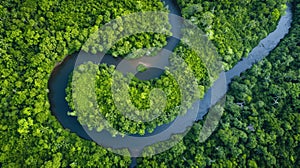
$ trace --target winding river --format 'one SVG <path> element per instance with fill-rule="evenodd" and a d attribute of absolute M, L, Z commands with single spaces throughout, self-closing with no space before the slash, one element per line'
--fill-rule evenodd
<path fill-rule="evenodd" d="M 215 104 L 218 100 L 226 94 L 227 86 L 235 76 L 239 76 L 243 72 L 251 67 L 256 62 L 260 61 L 270 53 L 277 45 L 284 36 L 288 33 L 292 20 L 291 5 L 286 10 L 286 14 L 280 18 L 276 30 L 271 33 L 265 38 L 250 52 L 248 57 L 243 59 L 239 62 L 230 70 L 226 72 L 222 72 L 219 77 L 212 86 L 206 93 L 204 97 L 200 102 L 200 107 L 197 116 L 197 120 L 201 120 L 211 106 Z M 77 117 L 68 116 L 67 113 L 70 109 L 65 99 L 66 95 L 65 89 L 67 86 L 69 74 L 73 71 L 75 63 L 78 53 L 71 56 L 67 56 L 62 62 L 55 67 L 49 80 L 48 86 L 50 91 L 48 96 L 50 101 L 52 114 L 53 113 L 65 129 L 68 129 L 84 139 L 92 140 L 77 120 Z M 168 139 L 172 134 L 180 132 L 184 129 L 179 125 L 166 124 L 156 128 L 153 133 L 146 135 L 155 137 L 156 142 L 162 141 Z M 111 142 L 110 146 L 122 147 L 131 146 L 136 146 L 136 142 L 129 144 L 119 144 L 114 139 L 123 138 L 118 136 L 112 139 L 110 134 L 106 132 L 100 134 L 94 131 L 88 134 L 94 134 L 98 136 L 107 136 L 107 140 Z M 150 60 L 146 60 L 142 58 L 135 60 L 136 64 L 143 63 L 152 64 L 157 63 L 168 64 L 168 57 L 149 57 Z M 140 74 L 138 72 L 137 76 L 143 77 L 147 76 L 145 80 L 159 75 L 164 72 L 154 69 L 150 69 Z M 172 0 L 162 0 L 168 7 L 171 13 L 175 14 L 180 16 L 180 10 L 179 9 Z M 163 48 L 172 51 L 176 47 L 180 40 L 174 38 L 170 38 L 167 45 Z M 121 60 L 121 58 L 114 58 L 110 56 L 106 56 L 102 61 L 108 64 L 113 64 L 117 65 Z M 172 27 L 172 32 L 181 30 L 176 20 L 170 20 Z M 168 133 L 169 134 L 162 136 L 154 136 L 166 128 Z M 136 159 L 133 157 L 131 167 L 136 166 Z M 148 145 L 154 142 L 153 141 L 149 141 Z M 212 94 L 217 93 L 217 96 Z M 90 55 L 86 56 L 90 58 Z M 184 120 L 180 121 L 184 123 Z M 210 98 L 214 97 L 214 99 Z"/>

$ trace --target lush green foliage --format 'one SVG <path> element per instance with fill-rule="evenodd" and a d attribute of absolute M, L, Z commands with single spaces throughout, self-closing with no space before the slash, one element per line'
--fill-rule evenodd
<path fill-rule="evenodd" d="M 219 125 L 217 129 L 205 143 L 199 143 L 199 135 L 203 122 L 197 122 L 183 141 L 168 151 L 150 158 L 145 158 L 139 159 L 138 164 L 142 167 L 207 167 L 296 167 L 300 164 L 300 113 L 300 69 L 300 44 L 299 40 L 300 34 L 300 1 L 298 0 L 293 3 L 293 21 L 291 31 L 273 52 L 265 59 L 252 67 L 234 80 L 227 95 L 225 110 Z"/>
<path fill-rule="evenodd" d="M 170 56 L 170 61 L 176 63 L 171 67 L 167 68 L 165 72 L 161 77 L 147 81 L 140 80 L 131 74 L 125 76 L 121 73 L 115 70 L 114 66 L 107 67 L 106 64 L 101 64 L 99 70 L 97 71 L 95 91 L 97 96 L 98 106 L 102 115 L 117 129 L 122 132 L 134 134 L 138 133 L 143 135 L 146 131 L 151 132 L 158 126 L 169 122 L 175 119 L 177 115 L 185 113 L 186 109 L 190 107 L 194 101 L 204 95 L 204 87 L 202 83 L 209 83 L 207 80 L 206 70 L 196 53 L 186 49 L 184 50 L 188 55 L 181 53 L 181 57 L 185 59 L 190 68 L 184 68 L 184 65 L 179 64 L 174 56 Z M 68 86 L 66 89 L 67 95 L 66 99 L 69 103 L 72 110 L 68 115 L 77 116 L 81 124 L 86 125 L 91 129 L 95 129 L 100 132 L 104 127 L 103 123 L 96 121 L 102 121 L 102 118 L 98 111 L 88 110 L 89 106 L 80 110 L 74 107 L 78 107 L 73 104 L 74 88 L 74 83 L 85 90 L 90 90 L 93 86 L 88 84 L 91 82 L 91 76 L 86 74 L 91 67 L 96 65 L 90 63 L 81 65 L 70 76 L 70 81 Z M 113 79 L 118 83 L 129 81 L 133 77 L 128 89 L 129 90 L 122 88 L 114 100 L 111 89 L 113 88 L 112 84 Z M 122 113 L 119 111 L 126 112 L 131 112 L 135 115 L 143 116 L 142 121 L 148 121 L 150 122 L 133 122 Z M 154 89 L 161 89 L 165 94 L 165 96 L 150 98 L 150 91 Z M 116 103 L 125 103 L 124 109 L 121 109 L 116 106 Z M 84 91 L 82 93 L 74 95 L 77 96 L 83 97 L 87 96 Z M 179 85 L 179 83 L 185 86 L 188 90 L 182 90 Z M 155 109 L 151 109 L 151 104 L 159 105 Z M 176 79 L 173 77 L 175 72 L 180 78 Z M 150 121 L 149 121 L 156 113 L 158 117 Z M 198 88 L 193 88 L 189 83 L 193 83 Z M 130 106 L 131 101 L 136 108 L 136 109 Z M 117 73 L 116 78 L 112 78 L 114 73 Z M 78 80 L 85 81 L 87 82 L 81 84 Z M 126 92 L 129 92 L 130 97 L 126 97 Z M 198 90 L 198 93 L 193 93 L 194 89 Z M 165 106 L 161 103 L 166 99 Z M 93 104 L 90 100 L 87 104 Z M 164 107 L 164 109 L 159 109 L 158 107 Z M 184 94 L 183 92 L 187 92 L 189 94 Z M 78 100 L 83 100 L 82 98 L 78 98 Z M 181 67 L 181 71 L 177 69 Z M 193 72 L 197 72 L 195 76 Z M 85 106 L 83 103 L 81 106 Z"/>
<path fill-rule="evenodd" d="M 113 2 L 109 0 L 68 1 L 50 0 L 1 0 L 0 5 L 0 93 L 0 135 L 1 139 L 0 144 L 0 167 L 92 167 L 100 164 L 105 167 L 110 167 L 114 166 L 127 167 L 130 161 L 129 158 L 125 158 L 111 153 L 92 142 L 84 140 L 71 133 L 67 130 L 63 129 L 55 117 L 51 115 L 47 93 L 48 94 L 47 84 L 52 70 L 55 64 L 60 61 L 67 55 L 79 50 L 89 35 L 102 25 L 119 16 L 130 13 L 142 11 L 165 10 L 161 2 L 157 0 L 151 1 L 138 1 L 128 0 Z M 150 34 L 135 35 L 133 40 L 127 39 L 133 45 L 130 47 L 159 46 L 165 44 L 165 36 Z M 158 36 L 154 44 L 153 36 Z M 119 52 L 117 48 L 115 52 Z M 122 47 L 120 42 L 119 46 Z"/>
<path fill-rule="evenodd" d="M 180 43 L 175 49 L 175 54 L 185 60 L 185 61 L 191 69 L 197 81 L 197 82 L 200 86 L 200 90 L 206 90 L 206 88 L 208 88 L 213 81 L 210 81 L 209 76 L 214 74 L 208 74 L 206 65 L 203 62 L 199 56 L 197 52 L 191 49 L 187 46 L 182 43 Z M 211 57 L 208 55 L 206 55 L 207 58 Z M 201 87 L 205 87 L 205 89 L 203 88 Z"/>
<path fill-rule="evenodd" d="M 183 17 L 189 19 L 192 23 L 196 24 L 206 32 L 209 38 L 213 41 L 217 48 L 219 53 L 223 58 L 224 64 L 224 68 L 228 70 L 243 57 L 247 56 L 251 49 L 258 44 L 258 42 L 270 32 L 274 30 L 281 13 L 283 12 L 286 0 L 273 0 L 263 1 L 259 0 L 249 1 L 243 1 L 203 0 L 177 0 L 178 4 L 182 9 L 182 13 Z"/>
<path fill-rule="evenodd" d="M 147 70 L 147 67 L 143 64 L 139 64 L 136 69 L 138 72 L 143 72 Z"/>
<path fill-rule="evenodd" d="M 147 12 L 138 12 L 134 14 L 122 17 L 118 17 L 107 25 L 103 26 L 103 28 L 94 27 L 93 31 L 96 32 L 90 36 L 90 37 L 82 48 L 84 51 L 89 52 L 95 54 L 98 52 L 106 52 L 114 57 L 130 55 L 129 58 L 134 58 L 143 56 L 141 50 L 146 54 L 153 52 L 167 44 L 166 39 L 167 36 L 171 35 L 170 29 L 171 27 L 168 21 L 168 16 L 167 12 L 163 13 Z"/>
<path fill-rule="evenodd" d="M 117 2 L 109 0 L 66 1 L 52 0 L 1 0 L 0 5 L 0 112 L 0 167 L 96 167 L 100 165 L 104 167 L 128 167 L 129 159 L 111 153 L 92 142 L 84 140 L 67 130 L 63 129 L 55 117 L 51 115 L 47 87 L 49 76 L 54 66 L 66 56 L 79 50 L 91 33 L 96 31 L 100 26 L 121 15 L 139 11 L 164 10 L 161 2 L 157 0 L 145 1 L 122 0 Z M 155 167 L 166 165 L 174 165 L 179 166 L 191 164 L 195 166 L 237 164 L 253 166 L 258 165 L 269 166 L 281 164 L 285 167 L 299 164 L 299 63 L 299 12 L 294 18 L 293 29 L 290 34 L 272 54 L 269 58 L 243 75 L 244 81 L 239 79 L 231 86 L 238 88 L 242 94 L 231 92 L 227 102 L 228 106 L 217 132 L 204 144 L 197 143 L 197 138 L 201 123 L 195 125 L 191 133 L 179 144 L 166 153 L 139 161 L 144 165 L 151 165 Z M 260 2 L 254 1 L 245 5 L 242 1 L 201 2 L 203 10 L 214 14 L 206 13 L 204 22 L 198 25 L 204 28 L 213 16 L 213 29 L 214 35 L 210 35 L 224 59 L 228 68 L 255 45 L 260 38 L 264 36 L 273 29 L 284 1 L 269 1 Z M 122 55 L 129 49 L 165 45 L 165 36 L 153 34 L 140 34 L 131 38 L 127 38 L 128 42 L 122 42 L 111 51 L 115 55 Z M 244 110 L 235 104 L 245 99 Z M 251 124 L 255 128 L 253 132 L 244 128 Z M 257 86 L 251 87 L 248 81 L 255 82 Z M 187 10 L 187 5 L 181 2 L 181 6 Z M 90 51 L 98 51 L 93 46 Z M 138 91 L 137 96 L 143 91 Z"/>

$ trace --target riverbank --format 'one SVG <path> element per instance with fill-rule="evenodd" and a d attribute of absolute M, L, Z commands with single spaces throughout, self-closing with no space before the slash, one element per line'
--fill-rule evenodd
<path fill-rule="evenodd" d="M 76 56 L 67 56 L 60 64 L 56 65 L 49 81 L 49 88 L 50 90 L 49 97 L 51 105 L 51 110 L 53 113 L 62 124 L 64 128 L 69 128 L 73 132 L 82 137 L 90 140 L 90 137 L 86 133 L 78 122 L 76 117 L 71 117 L 66 114 L 70 110 L 67 103 L 64 98 L 65 98 L 65 87 L 68 81 L 68 74 L 71 73 L 74 68 L 74 63 L 76 59 Z M 248 57 L 240 61 L 233 69 L 228 71 L 221 76 L 222 79 L 226 78 L 227 83 L 228 85 L 234 76 L 238 76 L 244 71 L 252 66 L 252 64 L 262 59 L 267 56 L 270 51 L 274 49 L 279 42 L 284 36 L 288 31 L 290 24 L 292 20 L 292 15 L 289 7 L 287 10 L 286 15 L 281 17 L 279 22 L 275 31 L 269 34 L 266 38 L 262 40 L 258 46 L 253 49 L 250 53 Z M 204 99 L 202 100 L 203 104 L 200 104 L 201 109 L 199 110 L 197 120 L 202 119 L 209 109 L 218 99 L 214 99 L 214 101 L 211 101 L 212 90 L 216 89 L 216 94 L 219 84 L 217 79 L 217 82 L 213 85 L 211 91 L 206 92 Z M 173 127 L 169 132 L 169 136 L 176 133 L 183 128 Z M 117 141 L 112 141 L 108 138 L 107 141 L 113 144 Z M 217 93 L 220 97 L 226 93 L 226 90 L 225 93 Z M 110 136 L 106 134 L 96 134 L 103 137 L 103 135 Z M 158 137 L 156 137 L 158 142 L 159 141 L 163 140 Z M 162 127 L 158 127 L 156 130 L 162 129 Z M 163 139 L 168 138 L 167 134 Z M 115 138 L 121 138 L 120 136 Z M 130 145 L 136 145 L 134 143 Z"/>

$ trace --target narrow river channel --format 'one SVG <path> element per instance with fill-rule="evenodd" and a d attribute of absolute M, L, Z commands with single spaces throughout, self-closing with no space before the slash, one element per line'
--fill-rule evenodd
<path fill-rule="evenodd" d="M 123 137 L 119 136 L 113 137 L 107 132 L 101 132 L 91 131 L 88 135 L 78 121 L 76 117 L 68 116 L 67 113 L 70 109 L 65 99 L 66 95 L 65 89 L 67 86 L 69 76 L 74 68 L 78 53 L 71 56 L 68 56 L 58 65 L 54 69 L 49 80 L 48 86 L 50 91 L 48 96 L 50 101 L 52 114 L 53 113 L 65 129 L 68 129 L 84 139 L 92 140 L 89 135 L 94 135 L 93 138 L 97 136 L 104 137 L 109 143 L 108 147 L 124 148 L 138 146 L 139 149 L 147 145 L 166 140 L 173 134 L 179 133 L 185 130 L 180 124 L 167 124 L 157 127 L 153 133 L 145 135 L 144 139 L 135 136 Z M 238 76 L 247 69 L 251 68 L 254 63 L 259 61 L 266 57 L 278 44 L 283 37 L 288 33 L 292 20 L 292 14 L 290 5 L 286 10 L 286 14 L 280 18 L 276 30 L 271 33 L 258 44 L 249 54 L 247 58 L 244 58 L 233 67 L 233 68 L 226 72 L 222 72 L 219 77 L 212 86 L 206 93 L 204 97 L 200 102 L 200 107 L 197 116 L 197 120 L 201 120 L 211 106 L 215 104 L 218 100 L 226 94 L 227 86 L 235 76 Z M 168 64 L 167 58 L 152 57 L 152 61 L 147 61 L 142 59 L 136 60 L 136 64 L 141 63 L 155 64 L 157 62 Z M 170 0 L 162 0 L 167 5 L 171 13 L 178 15 L 180 15 L 180 9 Z M 164 48 L 172 52 L 179 42 L 180 41 L 174 38 L 168 39 L 168 45 Z M 110 56 L 106 56 L 102 61 L 108 64 L 117 64 L 122 60 L 119 58 L 114 58 Z M 180 31 L 180 26 L 177 26 L 176 20 L 170 20 L 172 27 L 172 31 Z M 120 139 L 128 138 L 126 142 L 131 142 L 133 143 L 121 144 L 117 141 Z M 153 70 L 152 74 L 155 76 L 159 75 L 164 72 Z M 217 93 L 217 97 L 212 100 L 211 98 L 212 94 L 212 90 Z M 188 117 L 186 118 L 178 119 L 183 124 Z M 135 165 L 136 161 L 133 157 L 133 162 L 131 166 Z M 166 134 L 157 134 L 164 130 Z M 92 58 L 92 56 L 87 54 L 86 56 Z M 225 83 L 221 81 L 226 81 Z M 139 144 L 144 144 L 140 146 Z"/>

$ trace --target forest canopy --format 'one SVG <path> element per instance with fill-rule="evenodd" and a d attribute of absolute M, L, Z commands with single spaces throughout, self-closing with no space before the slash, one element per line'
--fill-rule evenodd
<path fill-rule="evenodd" d="M 119 16 L 131 13 L 145 11 L 167 11 L 159 0 L 149 1 L 122 1 L 114 2 L 106 0 L 97 1 L 93 0 L 66 1 L 54 0 L 2 0 L 0 4 L 0 79 L 0 110 L 0 138 L 0 167 L 92 167 L 100 164 L 106 167 L 127 167 L 130 163 L 130 158 L 116 155 L 90 141 L 84 140 L 68 130 L 63 128 L 56 118 L 51 114 L 48 96 L 48 80 L 55 65 L 63 60 L 63 58 L 80 50 L 83 44 L 91 34 L 104 24 Z M 166 36 L 150 34 L 139 34 L 131 41 L 129 48 L 150 46 L 160 46 L 166 44 Z M 157 36 L 156 40 L 153 36 Z"/>
<path fill-rule="evenodd" d="M 232 68 L 242 57 L 246 57 L 253 47 L 255 47 L 261 39 L 265 37 L 276 28 L 276 26 L 281 14 L 283 14 L 286 7 L 286 0 L 281 0 L 277 1 L 273 0 L 263 1 L 259 0 L 245 1 L 233 1 L 211 0 L 176 0 L 180 8 L 181 8 L 182 16 L 200 27 L 207 35 L 211 39 L 218 50 L 218 53 L 222 56 L 223 60 L 224 69 L 228 70 Z"/>
<path fill-rule="evenodd" d="M 292 3 L 293 7 L 293 19 L 292 26 L 289 33 L 270 54 L 264 59 L 235 79 L 230 85 L 229 91 L 226 96 L 225 110 L 217 128 L 211 136 L 204 142 L 199 142 L 199 136 L 200 132 L 203 127 L 203 121 L 197 122 L 183 140 L 171 149 L 155 156 L 137 159 L 139 167 L 167 167 L 171 166 L 178 167 L 236 167 L 240 166 L 251 167 L 294 167 L 300 164 L 299 152 L 300 150 L 300 113 L 300 73 L 299 69 L 300 65 L 300 45 L 299 41 L 300 33 L 300 1 L 297 0 Z"/>
<path fill-rule="evenodd" d="M 147 132 L 151 133 L 156 127 L 170 122 L 174 120 L 176 116 L 185 114 L 186 110 L 191 107 L 192 103 L 204 95 L 204 89 L 209 82 L 206 70 L 198 56 L 195 52 L 189 51 L 189 55 L 181 54 L 181 58 L 185 60 L 190 68 L 181 68 L 185 66 L 178 61 L 174 55 L 170 57 L 170 61 L 175 64 L 171 67 L 166 67 L 165 73 L 158 78 L 147 80 L 140 80 L 132 74 L 128 74 L 124 75 L 120 72 L 116 70 L 114 65 L 108 66 L 105 64 L 100 64 L 99 68 L 91 62 L 78 66 L 76 70 L 70 75 L 68 87 L 66 89 L 67 95 L 66 99 L 72 110 L 68 114 L 72 116 L 77 116 L 79 121 L 82 125 L 86 125 L 90 130 L 94 129 L 100 132 L 105 129 L 105 125 L 101 122 L 104 118 L 112 124 L 114 128 L 123 133 L 135 134 L 139 134 L 143 135 Z M 92 99 L 83 104 L 82 100 L 90 95 L 89 90 L 93 90 L 96 92 L 97 102 Z M 122 113 L 133 113 L 127 115 L 136 115 L 141 116 L 140 122 L 132 121 Z M 121 90 L 112 94 L 113 82 L 128 84 L 128 89 L 126 85 L 114 90 Z M 151 95 L 155 89 L 160 89 L 164 94 L 164 96 L 155 95 L 153 99 Z M 96 79 L 92 81 L 93 75 L 89 75 L 89 72 L 95 69 Z M 94 108 L 100 111 L 91 109 L 84 104 L 96 104 Z M 74 106 L 74 99 L 80 103 Z M 182 90 L 181 85 L 185 86 L 186 90 Z M 179 78 L 173 78 L 176 73 Z M 75 86 L 83 89 L 73 89 Z M 95 85 L 91 85 L 90 82 L 95 82 Z M 157 107 L 153 110 L 152 105 Z M 116 105 L 123 104 L 122 107 Z M 157 119 L 152 117 L 157 115 Z M 197 72 L 194 77 L 194 72 Z M 143 121 L 150 121 L 148 122 L 141 122 Z M 164 107 L 162 110 L 160 107 Z"/>
<path fill-rule="evenodd" d="M 64 128 L 50 111 L 48 80 L 53 69 L 65 57 L 79 51 L 89 36 L 106 23 L 118 17 L 131 13 L 145 11 L 167 11 L 160 0 L 143 1 L 123 0 L 114 1 L 108 0 L 64 0 L 0 0 L 0 138 L 0 167 L 6 168 L 15 167 L 96 167 L 100 164 L 104 167 L 128 167 L 130 163 L 130 158 L 114 154 L 93 142 L 82 138 Z M 187 136 L 177 145 L 164 153 L 148 158 L 139 159 L 138 164 L 142 167 L 165 167 L 169 166 L 184 167 L 190 166 L 199 167 L 231 167 L 241 165 L 251 167 L 272 167 L 277 166 L 288 167 L 300 165 L 299 151 L 300 131 L 299 62 L 300 0 L 293 0 L 293 23 L 289 34 L 269 56 L 236 79 L 230 86 L 225 110 L 219 126 L 213 135 L 204 143 L 198 142 L 199 131 L 203 125 L 201 121 L 195 124 Z M 208 1 L 200 0 L 178 0 L 177 4 L 181 7 L 183 17 L 189 19 L 203 29 L 214 43 L 223 58 L 225 69 L 230 69 L 237 61 L 246 56 L 253 47 L 258 44 L 259 40 L 275 29 L 276 23 L 284 11 L 286 0 L 223 1 L 219 0 Z M 128 54 L 127 52 L 149 47 L 163 47 L 166 43 L 167 35 L 146 33 L 133 36 L 117 44 L 110 52 L 113 56 L 120 56 Z M 184 47 L 176 51 L 180 54 L 185 53 L 186 58 L 203 88 L 209 84 L 205 74 L 205 69 L 197 63 L 198 59 L 192 56 L 193 52 Z M 139 89 L 132 89 L 132 95 L 141 97 L 143 92 L 151 87 L 145 82 L 136 80 L 134 85 L 140 85 Z M 96 52 L 101 50 L 92 46 L 89 51 Z M 98 71 L 111 68 L 103 66 Z M 136 104 L 142 105 L 144 101 L 137 101 Z M 166 76 L 163 76 L 164 80 L 172 80 Z M 101 73 L 102 76 L 110 73 Z M 175 88 L 165 87 L 171 90 Z"/>

